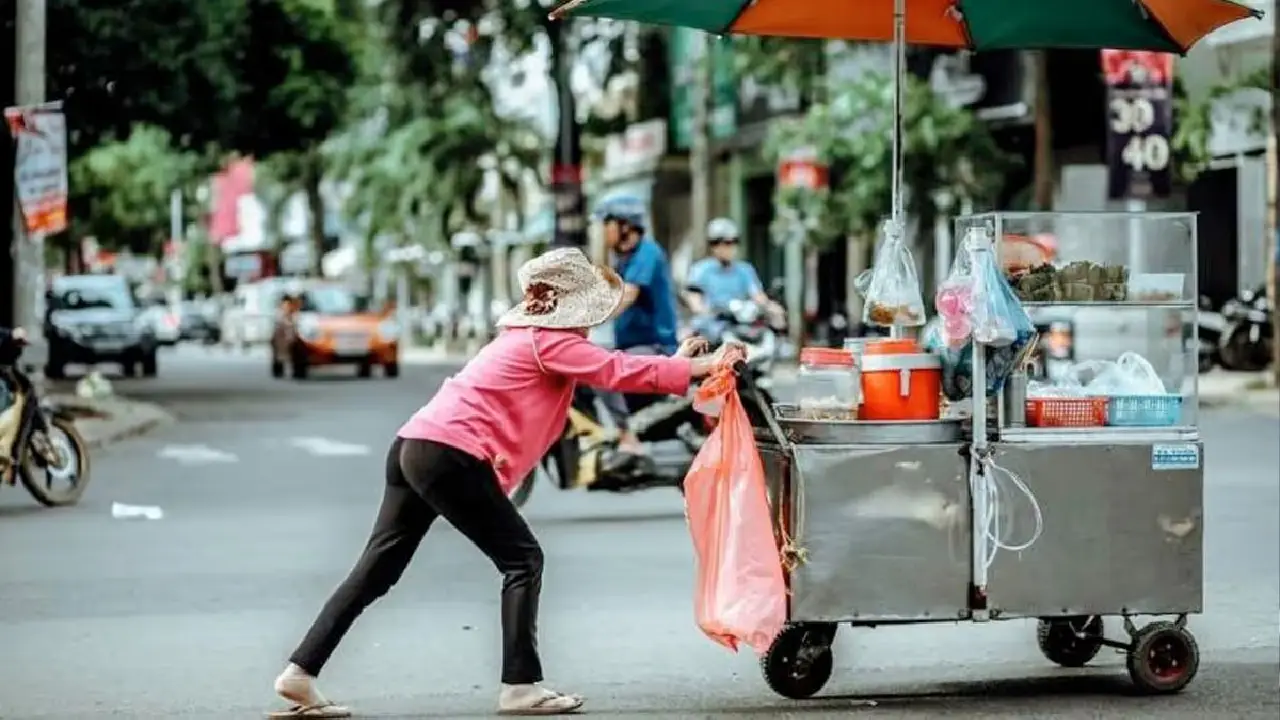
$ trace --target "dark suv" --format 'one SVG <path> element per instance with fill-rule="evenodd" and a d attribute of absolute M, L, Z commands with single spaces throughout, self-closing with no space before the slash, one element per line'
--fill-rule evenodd
<path fill-rule="evenodd" d="M 48 363 L 45 369 L 46 377 L 64 378 L 66 365 L 76 363 L 90 365 L 105 362 L 120 363 L 125 376 L 134 376 L 140 368 L 143 376 L 152 377 L 157 374 L 157 342 L 153 332 L 139 320 L 141 310 L 125 278 L 114 275 L 79 275 L 59 277 L 53 280 L 47 299 L 48 312 L 44 332 L 48 343 Z"/>

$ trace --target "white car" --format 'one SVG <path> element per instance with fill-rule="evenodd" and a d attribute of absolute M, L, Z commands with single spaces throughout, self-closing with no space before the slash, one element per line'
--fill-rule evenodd
<path fill-rule="evenodd" d="M 165 304 L 155 304 L 147 307 L 141 311 L 138 317 L 139 324 L 149 329 L 155 337 L 159 345 L 170 346 L 174 345 L 180 340 L 180 317 L 178 312 Z"/>
<path fill-rule="evenodd" d="M 221 339 L 222 343 L 243 348 L 268 343 L 272 335 L 273 324 L 289 280 L 282 278 L 270 278 L 258 282 L 241 284 L 235 288 L 231 305 L 222 315 Z"/>

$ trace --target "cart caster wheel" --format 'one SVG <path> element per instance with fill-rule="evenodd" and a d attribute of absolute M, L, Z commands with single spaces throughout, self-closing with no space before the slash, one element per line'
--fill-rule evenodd
<path fill-rule="evenodd" d="M 833 658 L 831 646 L 835 633 L 835 626 L 822 624 L 788 625 L 773 641 L 766 654 L 761 660 L 761 668 L 768 686 L 778 694 L 791 699 L 805 699 L 817 693 L 828 681 L 833 671 Z"/>
<path fill-rule="evenodd" d="M 1198 646 L 1192 634 L 1187 630 L 1171 622 L 1162 621 L 1149 624 L 1134 634 L 1131 646 L 1127 654 L 1127 668 L 1133 682 L 1140 691 L 1147 694 L 1172 694 L 1183 690 L 1197 674 L 1200 658 Z"/>
<path fill-rule="evenodd" d="M 1097 656 L 1103 645 L 1103 623 L 1100 617 L 1088 617 L 1043 619 L 1039 621 L 1037 629 L 1037 645 L 1046 659 L 1063 667 L 1072 668 L 1083 667 Z"/>

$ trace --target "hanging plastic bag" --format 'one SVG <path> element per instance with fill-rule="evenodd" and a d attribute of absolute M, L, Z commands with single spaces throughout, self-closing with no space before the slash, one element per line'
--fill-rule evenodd
<path fill-rule="evenodd" d="M 972 315 L 974 311 L 977 289 L 977 280 L 974 274 L 971 253 L 962 250 L 956 258 L 947 277 L 939 286 L 935 294 L 935 306 L 939 317 L 938 329 L 941 341 L 951 350 L 960 350 L 968 344 L 972 335 Z"/>
<path fill-rule="evenodd" d="M 944 395 L 953 402 L 972 397 L 972 364 L 973 342 L 980 342 L 985 346 L 987 397 L 997 396 L 1011 372 L 1024 363 L 1037 338 L 1035 326 L 1000 271 L 989 238 L 977 228 L 967 235 L 947 280 L 940 287 L 937 299 L 940 318 L 923 335 L 925 349 L 939 356 L 942 362 L 942 383 Z"/>
<path fill-rule="evenodd" d="M 924 303 L 913 256 L 898 233 L 887 233 L 887 238 L 877 254 L 866 283 L 863 323 L 886 327 L 893 326 L 919 327 L 925 324 L 926 318 Z"/>
<path fill-rule="evenodd" d="M 735 651 L 742 642 L 762 656 L 786 623 L 787 593 L 778 546 L 776 542 L 763 469 L 749 420 L 736 391 L 736 379 L 730 366 L 715 371 L 696 391 L 696 401 L 699 407 L 720 406 L 719 422 L 693 461 L 684 481 L 686 510 L 697 562 L 697 580 L 695 590 L 695 616 L 700 629 L 715 642 Z"/>

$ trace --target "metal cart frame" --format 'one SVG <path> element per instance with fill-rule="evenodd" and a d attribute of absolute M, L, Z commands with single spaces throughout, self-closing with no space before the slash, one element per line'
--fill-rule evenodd
<path fill-rule="evenodd" d="M 984 402 L 973 402 L 973 420 L 923 423 L 793 421 L 775 413 L 753 419 L 788 582 L 788 624 L 761 660 L 764 677 L 773 691 L 796 700 L 816 694 L 833 674 L 832 644 L 839 624 L 862 626 L 1037 618 L 1036 642 L 1046 659 L 1065 667 L 1084 667 L 1106 646 L 1126 654 L 1128 672 L 1139 690 L 1157 695 L 1182 691 L 1198 671 L 1199 650 L 1185 619 L 1203 608 L 1203 446 L 1194 423 L 1175 427 L 1013 428 Z M 1026 551 L 989 556 L 987 504 L 993 462 L 1019 476 L 1037 498 L 1043 517 L 1043 536 Z M 987 396 L 984 347 L 976 345 L 973 360 L 973 397 Z M 1163 307 L 1195 317 L 1196 303 L 1124 303 L 1131 308 Z M 1104 634 L 1103 617 L 1121 617 L 1124 637 L 1118 640 Z M 1004 214 L 989 216 L 999 238 Z M 1173 616 L 1137 625 L 1135 616 Z M 1197 297 L 1192 274 L 1189 298 Z"/>

